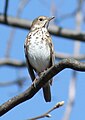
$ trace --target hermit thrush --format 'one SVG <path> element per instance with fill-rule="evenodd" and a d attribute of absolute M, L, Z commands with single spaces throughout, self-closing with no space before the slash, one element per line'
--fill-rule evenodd
<path fill-rule="evenodd" d="M 35 19 L 32 23 L 30 32 L 29 33 L 26 38 L 24 46 L 25 51 L 26 61 L 29 73 L 31 77 L 32 81 L 34 81 L 35 77 L 34 70 L 38 75 L 39 77 L 40 75 L 40 74 L 49 68 L 54 64 L 54 51 L 52 42 L 51 37 L 47 29 L 48 27 L 49 21 L 53 19 L 54 17 L 49 18 L 45 16 L 39 16 L 39 17 Z M 46 102 L 50 102 L 51 100 L 50 82 L 51 81 L 53 80 L 50 80 L 50 81 L 46 83 L 43 87 L 43 91 L 44 97 Z"/>

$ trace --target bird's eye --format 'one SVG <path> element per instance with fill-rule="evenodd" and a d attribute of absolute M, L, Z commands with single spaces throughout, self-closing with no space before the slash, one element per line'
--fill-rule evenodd
<path fill-rule="evenodd" d="M 43 19 L 41 18 L 38 20 L 43 21 Z"/>

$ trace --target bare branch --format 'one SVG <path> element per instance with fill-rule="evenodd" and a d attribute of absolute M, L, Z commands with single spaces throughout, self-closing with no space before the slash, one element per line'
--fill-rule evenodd
<path fill-rule="evenodd" d="M 7 22 L 7 16 L 8 6 L 9 0 L 5 0 L 5 5 L 4 12 L 5 22 Z"/>
<path fill-rule="evenodd" d="M 35 120 L 46 117 L 50 118 L 52 116 L 48 113 L 50 113 L 54 110 L 64 105 L 64 101 L 60 101 L 62 102 L 58 102 L 55 106 L 45 113 L 39 116 L 32 118 L 26 120 Z"/>
<path fill-rule="evenodd" d="M 57 64 L 56 64 L 50 68 L 45 72 L 43 72 L 43 73 L 39 79 L 38 79 L 36 83 L 36 87 L 35 88 L 33 83 L 26 91 L 22 93 L 17 96 L 14 97 L 6 102 L 0 106 L 0 116 L 4 115 L 4 114 L 16 106 L 25 101 L 30 99 L 44 86 L 49 80 L 50 79 L 60 72 L 61 71 L 66 68 L 70 68 L 74 70 L 79 71 L 85 72 L 85 63 L 78 62 L 78 61 L 70 58 L 69 59 L 65 59 L 61 61 Z"/>
<path fill-rule="evenodd" d="M 5 66 L 5 65 L 13 67 L 26 67 L 26 63 L 22 61 L 15 60 L 5 59 L 0 59 L 0 66 Z"/>
<path fill-rule="evenodd" d="M 85 32 L 79 32 L 74 30 L 66 29 L 59 27 L 55 25 L 51 25 L 50 27 L 49 25 L 49 32 L 53 35 L 65 38 L 68 38 L 72 40 L 76 40 L 80 41 L 85 42 Z M 30 29 L 31 23 L 31 21 L 26 20 L 18 18 L 7 16 L 7 22 L 5 22 L 4 15 L 1 15 L 0 13 L 0 23 L 11 26 L 16 27 L 22 28 L 25 29 Z"/>
<path fill-rule="evenodd" d="M 15 80 L 6 82 L 0 82 L 0 87 L 4 87 L 12 85 L 19 85 L 17 86 L 22 87 L 27 78 L 25 77 L 21 78 L 19 78 Z"/>
<path fill-rule="evenodd" d="M 61 53 L 57 53 L 59 52 L 55 53 L 56 60 L 57 59 L 62 59 L 69 58 L 73 58 L 80 61 L 83 60 L 85 60 L 85 55 L 80 55 L 74 56 L 69 54 Z"/>

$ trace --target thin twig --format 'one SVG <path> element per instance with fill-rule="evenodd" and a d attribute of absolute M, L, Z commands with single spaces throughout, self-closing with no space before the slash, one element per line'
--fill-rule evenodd
<path fill-rule="evenodd" d="M 46 117 L 50 118 L 52 116 L 48 113 L 50 113 L 56 109 L 64 105 L 64 101 L 60 101 L 62 102 L 58 102 L 55 106 L 45 113 L 36 117 L 28 119 L 26 120 L 35 120 L 40 119 Z"/>
<path fill-rule="evenodd" d="M 7 18 L 8 6 L 9 0 L 5 0 L 5 4 L 4 11 L 4 16 L 5 22 L 7 22 Z"/>

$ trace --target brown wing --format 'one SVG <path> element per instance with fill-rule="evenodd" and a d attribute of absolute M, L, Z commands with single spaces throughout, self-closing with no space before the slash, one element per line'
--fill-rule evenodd
<path fill-rule="evenodd" d="M 28 57 L 28 49 L 27 51 L 28 44 L 27 44 L 29 41 L 28 35 L 27 37 L 24 45 L 25 56 L 26 58 L 26 62 L 28 70 L 28 71 L 33 82 L 35 78 L 35 75 L 33 69 L 33 68 L 30 63 Z"/>
<path fill-rule="evenodd" d="M 45 84 L 43 88 L 43 92 L 44 96 L 46 102 L 50 102 L 51 100 L 51 96 L 50 83 L 52 86 L 52 79 L 50 79 L 50 81 Z M 49 44 L 50 50 L 51 51 L 50 54 L 50 63 L 49 67 L 53 66 L 54 64 L 54 57 L 55 59 L 54 55 L 54 51 L 51 37 L 47 31 L 46 36 L 47 38 L 46 39 Z"/>
<path fill-rule="evenodd" d="M 51 37 L 49 33 L 48 32 L 46 33 L 48 44 L 49 42 L 50 52 L 50 66 L 49 67 L 53 66 L 54 64 L 55 57 L 54 52 L 54 47 L 53 46 Z"/>
<path fill-rule="evenodd" d="M 49 33 L 48 32 L 49 40 L 48 38 L 50 49 L 50 67 L 54 65 L 55 56 L 54 53 L 54 49 L 51 37 Z M 53 81 L 51 78 L 50 83 L 52 86 L 52 81 Z"/>

